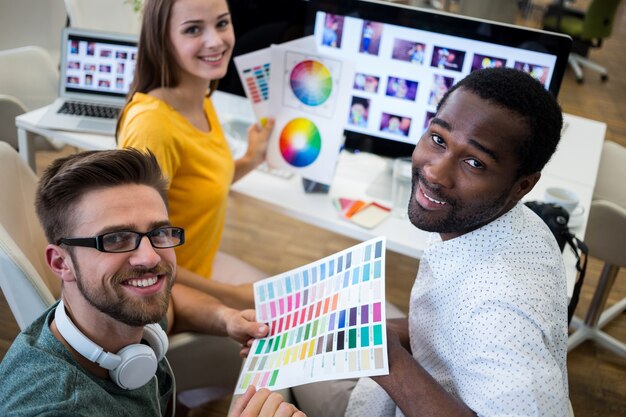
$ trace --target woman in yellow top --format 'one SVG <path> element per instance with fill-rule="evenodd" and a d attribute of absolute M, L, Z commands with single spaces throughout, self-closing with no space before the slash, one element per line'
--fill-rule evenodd
<path fill-rule="evenodd" d="M 239 308 L 248 308 L 253 306 L 253 295 L 251 282 L 263 276 L 261 272 L 234 258 L 218 251 L 225 220 L 228 191 L 231 183 L 248 173 L 264 160 L 268 138 L 274 123 L 270 121 L 263 127 L 252 125 L 248 131 L 248 145 L 246 153 L 242 158 L 234 161 L 209 96 L 226 72 L 234 44 L 234 34 L 229 10 L 226 0 L 145 0 L 142 25 L 137 55 L 135 75 L 127 103 L 119 121 L 117 134 L 118 146 L 152 150 L 169 180 L 168 196 L 171 222 L 184 228 L 187 242 L 177 250 L 178 269 L 177 280 L 213 295 L 228 305 Z"/>

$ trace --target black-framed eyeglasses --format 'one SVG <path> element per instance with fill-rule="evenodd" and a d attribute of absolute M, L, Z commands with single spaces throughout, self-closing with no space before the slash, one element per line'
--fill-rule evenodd
<path fill-rule="evenodd" d="M 76 246 L 94 248 L 101 252 L 114 253 L 120 253 L 129 252 L 137 249 L 143 237 L 147 236 L 152 246 L 159 249 L 170 248 L 179 246 L 184 243 L 184 228 L 166 226 L 154 229 L 145 233 L 133 231 L 117 231 L 107 233 L 93 237 L 79 238 L 63 238 L 58 240 L 57 244 L 64 244 L 70 246 Z"/>

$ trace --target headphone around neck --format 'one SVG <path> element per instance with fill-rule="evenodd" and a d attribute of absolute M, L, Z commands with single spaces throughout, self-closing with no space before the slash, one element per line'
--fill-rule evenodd
<path fill-rule="evenodd" d="M 128 390 L 140 388 L 150 381 L 156 373 L 158 363 L 163 359 L 168 348 L 168 338 L 161 326 L 155 323 L 144 326 L 143 338 L 148 344 L 132 344 L 125 347 L 115 354 L 108 352 L 85 336 L 74 324 L 68 316 L 65 310 L 63 300 L 61 300 L 55 310 L 55 319 L 58 330 L 67 343 L 80 354 L 90 361 L 98 364 L 102 367 L 109 370 L 109 375 L 112 381 L 122 388 Z"/>

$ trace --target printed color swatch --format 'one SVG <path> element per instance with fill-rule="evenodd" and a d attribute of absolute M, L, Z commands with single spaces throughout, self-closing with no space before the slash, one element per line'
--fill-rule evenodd
<path fill-rule="evenodd" d="M 250 384 L 275 390 L 318 381 L 388 374 L 388 366 L 386 340 L 384 279 L 385 263 L 385 238 L 376 238 L 300 268 L 255 283 L 254 288 L 257 319 L 269 324 L 270 330 L 268 337 L 254 341 L 238 382 L 235 394 L 243 393 Z"/>
<path fill-rule="evenodd" d="M 254 103 L 258 103 L 269 99 L 269 86 L 270 64 L 266 62 L 265 64 L 246 69 L 242 71 L 243 76 L 243 80 L 249 92 L 248 96 L 252 101 Z"/>
<path fill-rule="evenodd" d="M 311 121 L 305 118 L 296 118 L 287 123 L 281 132 L 279 140 L 279 146 L 281 154 L 287 163 L 296 167 L 304 167 L 309 165 L 315 161 L 319 155 L 321 150 L 321 135 L 316 125 Z"/>
<path fill-rule="evenodd" d="M 333 83 L 331 73 L 323 64 L 318 61 L 312 60 L 306 60 L 295 65 L 290 74 L 290 85 L 296 97 L 304 104 L 310 106 L 318 106 L 324 103 L 331 95 Z"/>

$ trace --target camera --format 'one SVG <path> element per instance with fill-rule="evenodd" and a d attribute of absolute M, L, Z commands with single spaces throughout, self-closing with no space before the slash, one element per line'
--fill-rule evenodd
<path fill-rule="evenodd" d="M 568 212 L 562 207 L 558 205 L 550 203 L 545 203 L 534 201 L 524 203 L 533 211 L 546 223 L 552 232 L 556 239 L 560 249 L 563 251 L 566 243 L 571 236 L 568 226 L 569 216 Z"/>

